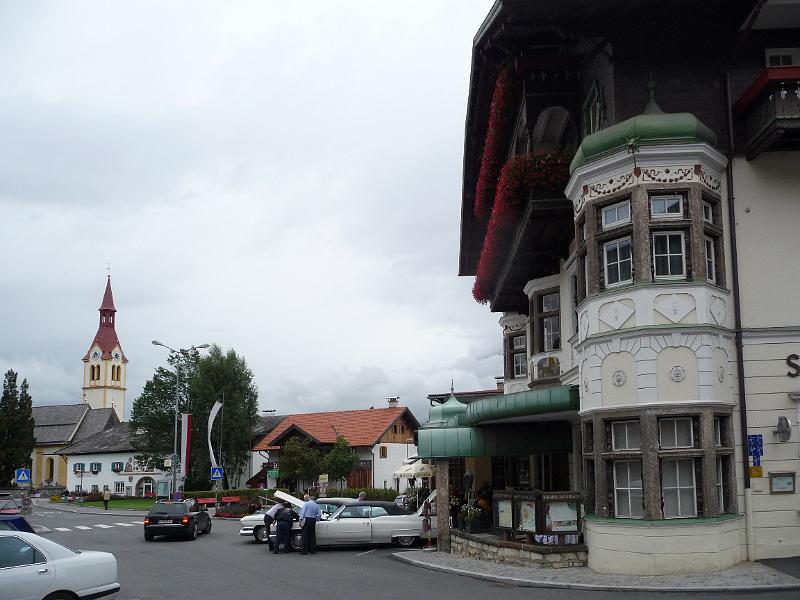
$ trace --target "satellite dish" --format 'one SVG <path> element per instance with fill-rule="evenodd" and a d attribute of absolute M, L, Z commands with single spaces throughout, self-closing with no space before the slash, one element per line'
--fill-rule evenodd
<path fill-rule="evenodd" d="M 792 427 L 791 423 L 788 418 L 784 416 L 780 416 L 778 419 L 777 428 L 774 432 L 780 442 L 788 442 L 791 436 Z"/>

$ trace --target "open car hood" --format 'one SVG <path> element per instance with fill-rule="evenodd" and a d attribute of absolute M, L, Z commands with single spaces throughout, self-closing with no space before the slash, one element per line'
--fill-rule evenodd
<path fill-rule="evenodd" d="M 301 509 L 305 502 L 291 495 L 280 490 L 276 490 L 274 494 L 275 497 L 288 502 Z"/>

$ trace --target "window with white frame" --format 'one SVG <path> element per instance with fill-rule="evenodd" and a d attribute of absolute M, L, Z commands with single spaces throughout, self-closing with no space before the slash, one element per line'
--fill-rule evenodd
<path fill-rule="evenodd" d="M 75 463 L 73 467 L 73 472 L 78 473 L 85 471 L 85 464 L 83 463 Z"/>
<path fill-rule="evenodd" d="M 631 241 L 631 237 L 627 237 L 609 242 L 604 245 L 605 281 L 607 287 L 632 282 L 632 262 Z"/>
<path fill-rule="evenodd" d="M 704 201 L 703 204 L 703 219 L 705 222 L 713 224 L 714 221 L 713 216 L 713 208 L 710 202 Z"/>
<path fill-rule="evenodd" d="M 122 495 L 125 491 L 125 482 L 123 481 L 116 481 L 114 484 L 114 493 Z"/>
<path fill-rule="evenodd" d="M 681 218 L 683 215 L 683 196 L 679 195 L 664 195 L 662 196 L 654 196 L 650 197 L 651 215 L 654 218 Z"/>
<path fill-rule="evenodd" d="M 527 362 L 527 357 L 525 353 L 515 353 L 513 356 L 513 368 L 514 378 L 526 377 L 528 373 Z"/>
<path fill-rule="evenodd" d="M 613 462 L 614 484 L 615 516 L 621 518 L 643 518 L 643 493 L 640 460 L 624 460 Z"/>
<path fill-rule="evenodd" d="M 632 420 L 630 421 L 623 421 L 613 422 L 611 427 L 612 437 L 612 450 L 639 450 L 641 443 L 640 428 L 640 424 L 638 420 Z"/>
<path fill-rule="evenodd" d="M 584 135 L 590 135 L 602 129 L 605 123 L 605 111 L 603 93 L 598 81 L 595 79 L 583 105 L 583 129 Z"/>
<path fill-rule="evenodd" d="M 515 350 L 523 350 L 527 348 L 526 339 L 526 335 L 519 335 L 512 337 L 512 348 Z"/>
<path fill-rule="evenodd" d="M 776 67 L 800 65 L 800 48 L 769 48 L 765 49 L 766 63 L 768 67 Z"/>
<path fill-rule="evenodd" d="M 724 493 L 724 486 L 723 457 L 719 456 L 716 459 L 716 485 L 718 501 L 719 510 L 720 514 L 725 512 Z"/>
<path fill-rule="evenodd" d="M 707 273 L 707 280 L 712 283 L 716 283 L 717 279 L 716 274 L 715 249 L 714 240 L 709 237 L 704 237 L 705 257 Z"/>
<path fill-rule="evenodd" d="M 663 459 L 662 464 L 662 495 L 664 518 L 684 518 L 697 516 L 697 504 L 694 459 L 689 458 L 685 459 Z"/>
<path fill-rule="evenodd" d="M 622 202 L 603 208 L 601 213 L 602 217 L 602 226 L 605 229 L 631 222 L 630 200 L 627 200 Z"/>
<path fill-rule="evenodd" d="M 688 448 L 694 446 L 693 435 L 693 421 L 691 417 L 682 417 L 678 418 L 664 418 L 659 420 L 659 442 L 661 448 Z"/>
<path fill-rule="evenodd" d="M 723 447 L 722 438 L 722 421 L 721 417 L 714 417 L 715 446 L 719 447 Z"/>
<path fill-rule="evenodd" d="M 653 255 L 654 275 L 658 278 L 668 278 L 683 277 L 686 275 L 685 256 L 685 240 L 682 232 L 653 233 Z"/>
<path fill-rule="evenodd" d="M 94 493 L 98 493 L 99 491 L 99 485 L 95 484 L 94 483 L 91 487 L 91 492 Z"/>
<path fill-rule="evenodd" d="M 94 462 L 90 463 L 90 471 L 93 473 L 99 473 L 101 470 L 101 463 L 97 462 Z"/>
<path fill-rule="evenodd" d="M 121 472 L 123 469 L 123 462 L 112 462 L 111 468 L 113 472 Z"/>

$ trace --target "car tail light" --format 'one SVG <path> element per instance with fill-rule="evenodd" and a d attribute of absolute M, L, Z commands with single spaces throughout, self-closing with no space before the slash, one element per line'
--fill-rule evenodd
<path fill-rule="evenodd" d="M 186 515 L 181 518 L 181 523 L 185 525 L 190 523 L 190 517 L 187 515 Z"/>
<path fill-rule="evenodd" d="M 151 522 L 149 517 L 145 517 L 144 520 L 144 525 L 149 525 Z"/>

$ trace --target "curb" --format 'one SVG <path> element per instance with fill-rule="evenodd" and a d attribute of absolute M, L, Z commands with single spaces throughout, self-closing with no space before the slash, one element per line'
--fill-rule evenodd
<path fill-rule="evenodd" d="M 543 580 L 525 579 L 480 573 L 458 568 L 430 564 L 407 556 L 410 552 L 399 552 L 390 554 L 395 559 L 414 566 L 435 571 L 442 572 L 521 587 L 526 587 L 585 590 L 592 591 L 634 591 L 657 592 L 758 592 L 796 590 L 800 588 L 800 581 L 796 584 L 785 584 L 754 586 L 693 586 L 679 587 L 669 586 L 586 584 L 588 583 L 562 582 Z"/>

